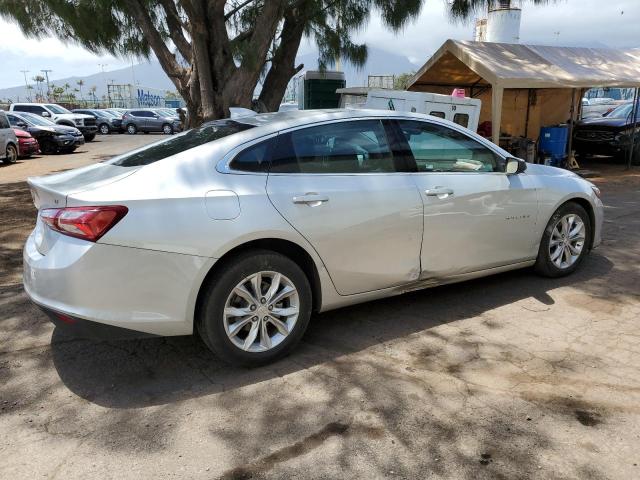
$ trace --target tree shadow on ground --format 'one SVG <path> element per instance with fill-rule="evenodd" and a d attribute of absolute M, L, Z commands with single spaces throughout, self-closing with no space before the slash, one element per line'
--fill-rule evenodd
<path fill-rule="evenodd" d="M 444 324 L 481 316 L 484 312 L 528 298 L 534 299 L 541 306 L 554 304 L 553 296 L 548 293 L 554 289 L 587 281 L 595 276 L 606 274 L 613 265 L 604 257 L 593 254 L 583 269 L 574 276 L 562 279 L 542 279 L 528 270 L 509 273 L 455 285 L 444 286 L 329 312 L 314 316 L 300 345 L 290 356 L 270 366 L 254 369 L 232 367 L 216 358 L 197 337 L 156 338 L 115 341 L 98 341 L 75 339 L 59 328 L 54 329 L 51 344 L 53 362 L 60 378 L 69 389 L 81 397 L 106 407 L 117 408 L 133 408 L 158 405 L 229 390 L 269 379 L 326 362 L 383 343 Z"/>

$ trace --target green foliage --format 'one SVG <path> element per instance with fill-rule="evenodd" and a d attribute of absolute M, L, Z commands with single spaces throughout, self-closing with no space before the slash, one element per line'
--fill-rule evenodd
<path fill-rule="evenodd" d="M 411 80 L 415 74 L 415 70 L 411 72 L 407 72 L 397 75 L 394 79 L 394 89 L 399 90 L 406 90 L 408 87 Z"/>
<path fill-rule="evenodd" d="M 476 15 L 486 12 L 488 6 L 489 6 L 498 2 L 495 0 L 448 0 L 449 6 L 449 14 L 453 19 L 462 20 L 466 20 Z M 557 0 L 524 0 L 536 5 L 541 5 L 556 1 Z"/>

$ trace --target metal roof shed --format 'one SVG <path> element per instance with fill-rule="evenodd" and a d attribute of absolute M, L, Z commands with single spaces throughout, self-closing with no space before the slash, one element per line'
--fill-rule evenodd
<path fill-rule="evenodd" d="M 640 49 L 623 50 L 543 46 L 518 44 L 447 40 L 413 77 L 408 89 L 415 91 L 434 91 L 439 92 L 456 87 L 471 88 L 471 96 L 479 96 L 491 89 L 491 117 L 493 125 L 493 142 L 498 143 L 503 113 L 503 100 L 506 90 L 512 91 L 513 104 L 508 114 L 512 121 L 517 115 L 521 120 L 524 105 L 517 98 L 517 90 L 543 90 L 548 102 L 539 105 L 540 123 L 554 115 L 545 115 L 545 109 L 555 110 L 555 117 L 567 119 L 570 107 L 575 101 L 575 90 L 596 87 L 640 87 Z M 526 104 L 527 118 L 525 122 L 529 121 L 530 94 Z"/>

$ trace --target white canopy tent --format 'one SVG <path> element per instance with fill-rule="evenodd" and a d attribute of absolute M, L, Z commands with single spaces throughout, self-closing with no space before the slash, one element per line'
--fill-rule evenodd
<path fill-rule="evenodd" d="M 596 87 L 640 87 L 640 49 L 623 50 L 543 46 L 516 44 L 447 40 L 413 77 L 407 89 L 415 91 L 431 91 L 438 93 L 455 88 L 467 88 L 471 90 L 470 96 L 480 96 L 490 89 L 491 117 L 494 143 L 498 143 L 502 119 L 505 90 L 511 90 L 517 98 L 517 91 L 529 90 L 526 108 L 525 133 L 529 119 L 532 89 L 543 91 L 548 103 L 540 103 L 539 124 L 544 123 L 545 107 L 555 111 L 555 117 L 574 118 L 576 97 L 576 91 Z M 510 119 L 518 113 L 522 119 L 523 106 L 515 97 Z"/>

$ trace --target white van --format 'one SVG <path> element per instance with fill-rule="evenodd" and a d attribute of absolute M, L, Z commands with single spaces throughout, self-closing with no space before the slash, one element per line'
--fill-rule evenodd
<path fill-rule="evenodd" d="M 385 89 L 364 87 L 339 88 L 336 92 L 341 96 L 340 107 L 350 109 L 381 109 L 414 112 L 427 114 L 452 121 L 475 132 L 478 127 L 481 105 L 481 100 L 465 97 L 456 97 L 438 94 Z"/>

